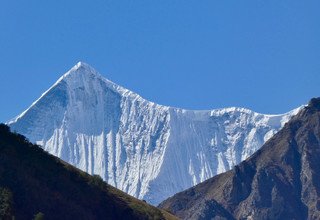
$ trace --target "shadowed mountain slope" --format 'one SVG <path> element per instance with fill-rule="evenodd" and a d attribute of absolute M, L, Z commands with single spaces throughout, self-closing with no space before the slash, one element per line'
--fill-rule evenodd
<path fill-rule="evenodd" d="M 181 192 L 161 203 L 159 207 L 166 209 L 184 219 L 320 219 L 320 106 L 320 98 L 315 98 L 310 101 L 308 106 L 303 109 L 295 116 L 273 137 L 259 150 L 249 158 L 229 171 L 214 177 L 200 184 L 185 191 Z"/>
<path fill-rule="evenodd" d="M 33 219 L 34 214 L 40 216 L 43 214 L 45 219 L 173 219 L 175 218 L 171 215 L 132 197 L 107 184 L 98 176 L 91 176 L 47 153 L 39 147 L 28 142 L 25 137 L 19 134 L 11 133 L 9 127 L 2 124 L 0 126 L 0 219 L 12 219 L 12 215 L 17 219 Z"/>

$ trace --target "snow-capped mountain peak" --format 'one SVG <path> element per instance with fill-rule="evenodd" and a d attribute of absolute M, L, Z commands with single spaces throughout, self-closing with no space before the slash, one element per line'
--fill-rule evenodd
<path fill-rule="evenodd" d="M 80 61 L 68 71 L 60 77 L 56 83 L 54 84 L 56 84 L 70 77 L 87 77 L 88 79 L 91 77 L 98 77 L 102 78 L 102 76 L 92 67 L 88 64 Z"/>
<path fill-rule="evenodd" d="M 167 197 L 229 169 L 251 155 L 267 140 L 282 127 L 297 110 L 281 115 L 267 115 L 256 113 L 248 109 L 234 108 L 200 111 L 186 110 L 159 105 L 146 100 L 137 94 L 118 85 L 106 79 L 86 63 L 80 62 L 65 74 L 48 90 L 24 112 L 8 123 L 12 129 L 24 135 L 51 153 L 87 172 L 99 175 L 109 183 L 126 192 L 140 199 L 145 199 L 153 204 L 157 204 Z"/>

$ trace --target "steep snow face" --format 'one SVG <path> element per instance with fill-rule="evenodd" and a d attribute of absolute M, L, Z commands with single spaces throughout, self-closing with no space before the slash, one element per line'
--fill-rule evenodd
<path fill-rule="evenodd" d="M 24 135 L 34 142 L 40 145 L 47 151 L 91 174 L 97 174 L 114 186 L 140 199 L 144 199 L 153 204 L 157 204 L 175 193 L 190 187 L 215 175 L 230 169 L 253 153 L 288 121 L 291 116 L 297 113 L 298 109 L 282 115 L 265 115 L 241 108 L 230 108 L 207 111 L 197 111 L 185 110 L 158 105 L 145 100 L 138 95 L 105 79 L 90 66 L 83 63 L 79 63 L 64 75 L 47 91 L 23 113 L 8 123 L 12 129 Z"/>
<path fill-rule="evenodd" d="M 239 108 L 228 108 L 209 111 L 194 111 L 174 109 L 170 109 L 170 137 L 168 141 L 161 170 L 156 178 L 149 183 L 151 190 L 143 197 L 157 205 L 165 197 L 167 198 L 177 193 L 206 180 L 218 174 L 229 170 L 250 156 L 257 150 L 285 124 L 291 116 L 296 114 L 299 109 L 296 109 L 286 114 L 280 115 L 265 115 L 256 113 L 247 109 Z M 162 196 L 165 191 L 165 196 Z"/>

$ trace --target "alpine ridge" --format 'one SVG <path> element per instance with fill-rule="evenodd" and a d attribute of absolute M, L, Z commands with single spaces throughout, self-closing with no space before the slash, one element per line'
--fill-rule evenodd
<path fill-rule="evenodd" d="M 80 62 L 63 76 L 23 113 L 7 123 L 12 129 L 26 136 L 30 141 L 40 145 L 47 151 L 86 172 L 99 175 L 110 184 L 140 199 L 144 199 L 153 204 L 158 204 L 166 198 L 230 169 L 251 155 L 257 150 L 285 124 L 300 108 L 281 115 L 268 115 L 260 114 L 244 108 L 229 108 L 201 111 L 187 110 L 164 106 L 145 100 L 141 96 L 118 85 L 106 79 L 86 63 Z"/>
<path fill-rule="evenodd" d="M 295 116 L 276 134 L 260 149 L 250 157 L 229 171 L 214 177 L 189 189 L 179 193 L 161 203 L 159 207 L 165 208 L 175 214 L 182 219 L 295 219 L 320 219 L 320 180 L 319 176 L 320 168 L 320 98 L 313 98 L 309 103 L 309 105 L 304 108 Z"/>

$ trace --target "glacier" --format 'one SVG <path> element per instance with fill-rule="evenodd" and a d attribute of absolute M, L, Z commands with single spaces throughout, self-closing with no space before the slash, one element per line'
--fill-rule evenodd
<path fill-rule="evenodd" d="M 100 175 L 106 182 L 131 195 L 155 205 L 178 192 L 184 190 L 220 173 L 225 172 L 250 156 L 257 150 L 285 124 L 300 108 L 295 109 L 287 113 L 279 115 L 269 115 L 257 113 L 248 109 L 235 107 L 211 110 L 188 110 L 160 105 L 146 100 L 139 95 L 120 86 L 106 79 L 93 68 L 86 63 L 80 62 L 66 73 L 62 77 L 25 111 L 7 123 L 11 129 L 24 135 L 31 141 L 39 145 L 52 154 L 88 173 Z"/>

